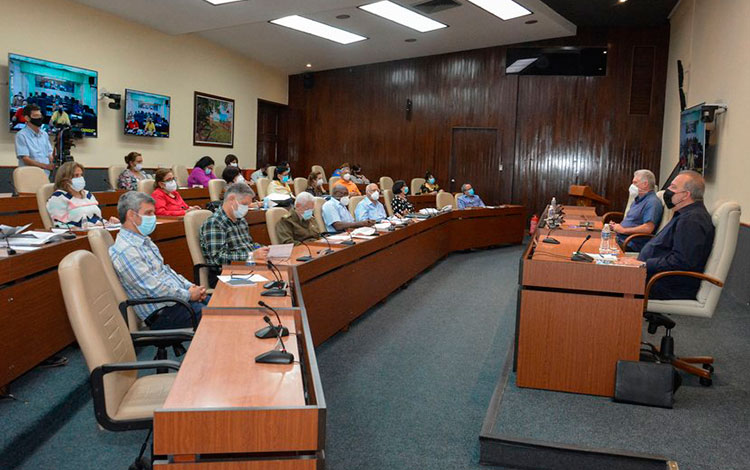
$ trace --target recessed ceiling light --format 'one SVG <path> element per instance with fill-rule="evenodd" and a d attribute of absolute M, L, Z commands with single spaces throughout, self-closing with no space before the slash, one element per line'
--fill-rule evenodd
<path fill-rule="evenodd" d="M 312 64 L 308 63 L 306 64 L 306 68 L 311 68 L 312 66 Z"/>
<path fill-rule="evenodd" d="M 510 66 L 506 68 L 506 74 L 519 73 L 533 63 L 539 59 L 537 58 L 530 58 L 526 59 L 519 59 L 514 62 Z"/>
<path fill-rule="evenodd" d="M 605 50 L 604 49 L 603 54 L 607 54 L 607 50 Z"/>
<path fill-rule="evenodd" d="M 381 1 L 361 6 L 359 8 L 368 12 L 402 25 L 423 33 L 447 27 L 448 26 L 387 0 Z"/>
<path fill-rule="evenodd" d="M 350 17 L 351 16 L 346 14 L 336 15 L 337 20 L 338 19 L 349 19 Z"/>
<path fill-rule="evenodd" d="M 289 16 L 269 21 L 274 24 L 310 34 L 342 44 L 349 44 L 368 39 L 365 37 L 337 28 L 312 20 L 296 15 Z"/>
<path fill-rule="evenodd" d="M 528 15 L 532 13 L 531 11 L 511 0 L 468 0 L 472 3 L 494 15 L 504 20 L 508 20 Z"/>
<path fill-rule="evenodd" d="M 204 0 L 211 4 L 216 6 L 225 4 L 238 2 L 241 1 L 246 1 L 244 0 Z"/>
<path fill-rule="evenodd" d="M 625 3 L 628 1 L 626 0 L 618 0 L 618 3 L 623 4 L 621 3 Z"/>

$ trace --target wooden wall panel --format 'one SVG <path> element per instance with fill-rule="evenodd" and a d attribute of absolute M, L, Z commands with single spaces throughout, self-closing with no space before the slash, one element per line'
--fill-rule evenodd
<path fill-rule="evenodd" d="M 639 30 L 581 30 L 577 36 L 528 45 L 608 45 L 608 75 L 603 77 L 505 76 L 505 47 L 498 47 L 313 73 L 306 89 L 302 75 L 290 76 L 289 89 L 290 121 L 288 151 L 295 175 L 305 175 L 313 164 L 321 164 L 329 173 L 342 162 L 360 163 L 371 180 L 383 175 L 409 180 L 431 168 L 444 188 L 449 185 L 453 128 L 466 127 L 498 129 L 496 154 L 505 168 L 502 174 L 481 163 L 470 167 L 492 174 L 472 174 L 478 194 L 489 194 L 488 203 L 512 202 L 527 205 L 531 214 L 539 211 L 552 196 L 568 203 L 567 188 L 570 183 L 589 184 L 600 194 L 613 201 L 613 208 L 624 208 L 633 171 L 639 168 L 659 169 L 669 31 L 668 26 Z M 630 115 L 630 105 L 634 51 L 635 47 L 653 47 L 654 52 L 650 110 L 648 114 Z M 412 112 L 407 116 L 406 99 L 413 100 Z M 635 82 L 643 85 L 640 75 Z"/>

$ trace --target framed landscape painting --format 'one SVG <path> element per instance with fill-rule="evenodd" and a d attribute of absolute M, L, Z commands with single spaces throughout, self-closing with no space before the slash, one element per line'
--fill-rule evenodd
<path fill-rule="evenodd" d="M 196 91 L 194 95 L 194 122 L 193 145 L 200 146 L 233 147 L 235 103 L 233 99 L 226 98 Z"/>

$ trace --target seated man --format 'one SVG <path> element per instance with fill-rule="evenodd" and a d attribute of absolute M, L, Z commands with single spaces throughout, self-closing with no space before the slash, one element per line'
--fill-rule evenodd
<path fill-rule="evenodd" d="M 303 192 L 298 195 L 293 208 L 288 215 L 284 216 L 278 223 L 276 227 L 276 232 L 279 244 L 284 244 L 293 243 L 297 245 L 304 241 L 320 239 L 320 237 L 313 214 L 314 210 L 314 198 L 309 192 Z"/>
<path fill-rule="evenodd" d="M 683 171 L 676 176 L 664 194 L 664 200 L 667 207 L 674 210 L 673 218 L 662 230 L 643 247 L 639 254 L 638 259 L 645 262 L 649 279 L 658 272 L 675 270 L 682 271 L 703 272 L 712 248 L 714 236 L 714 228 L 711 217 L 703 203 L 705 185 L 703 177 L 695 171 Z M 695 299 L 701 280 L 684 276 L 670 276 L 656 282 L 651 289 L 649 299 Z"/>
<path fill-rule="evenodd" d="M 355 222 L 348 209 L 349 198 L 347 188 L 337 183 L 332 190 L 332 198 L 322 206 L 322 214 L 327 232 L 337 232 L 344 231 L 350 228 L 356 228 L 364 226 L 370 226 L 375 223 L 371 220 L 359 222 Z"/>
<path fill-rule="evenodd" d="M 351 170 L 347 167 L 341 169 L 340 179 L 335 181 L 335 184 L 344 186 L 347 189 L 349 196 L 357 196 L 362 195 L 358 188 L 356 184 L 352 179 Z"/>
<path fill-rule="evenodd" d="M 129 299 L 168 297 L 180 299 L 189 303 L 195 312 L 197 321 L 200 321 L 202 309 L 208 299 L 205 288 L 195 285 L 166 265 L 158 248 L 149 237 L 156 227 L 155 203 L 152 197 L 140 192 L 131 191 L 123 194 L 118 201 L 118 212 L 122 226 L 114 244 L 108 250 L 118 277 Z M 187 308 L 180 304 L 142 304 L 133 307 L 136 313 L 151 330 L 186 328 L 193 327 L 191 317 Z"/>
<path fill-rule="evenodd" d="M 379 202 L 380 195 L 378 185 L 374 183 L 371 183 L 366 186 L 366 197 L 358 203 L 355 209 L 355 219 L 358 221 L 362 221 L 371 220 L 376 222 L 387 218 L 386 211 L 382 203 Z"/>
<path fill-rule="evenodd" d="M 661 202 L 654 191 L 656 183 L 654 174 L 645 168 L 635 172 L 629 191 L 635 198 L 624 219 L 619 224 L 611 223 L 611 228 L 617 235 L 617 240 L 620 245 L 632 234 L 651 234 L 655 232 L 661 221 L 663 210 Z M 640 251 L 647 242 L 647 237 L 638 237 L 633 240 L 625 247 L 626 251 Z"/>
<path fill-rule="evenodd" d="M 457 209 L 475 208 L 479 208 L 486 206 L 479 196 L 475 195 L 474 189 L 471 184 L 465 183 L 467 184 L 462 185 L 461 190 L 463 194 L 457 198 Z"/>
<path fill-rule="evenodd" d="M 201 226 L 199 234 L 200 245 L 206 264 L 216 265 L 220 266 L 229 264 L 233 261 L 246 261 L 250 252 L 256 252 L 254 256 L 264 257 L 269 250 L 252 240 L 247 222 L 245 218 L 254 197 L 254 191 L 245 183 L 235 183 L 226 187 L 223 203 Z M 214 269 L 209 274 L 209 286 L 215 286 L 220 269 Z"/>

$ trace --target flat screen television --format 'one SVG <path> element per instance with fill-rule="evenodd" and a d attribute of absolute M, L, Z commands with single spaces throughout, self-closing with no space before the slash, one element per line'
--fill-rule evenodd
<path fill-rule="evenodd" d="M 126 89 L 125 94 L 125 113 L 124 134 L 149 137 L 159 137 L 168 138 L 170 127 L 170 97 L 168 96 Z"/>
<path fill-rule="evenodd" d="M 25 127 L 25 119 L 23 115 L 23 107 L 27 104 L 37 104 L 41 109 L 45 122 L 43 129 L 49 132 L 56 127 L 67 125 L 89 137 L 96 137 L 98 124 L 98 75 L 96 71 L 10 53 L 8 58 L 9 78 L 9 127 L 11 131 L 17 131 Z"/>
<path fill-rule="evenodd" d="M 681 112 L 680 125 L 679 170 L 693 170 L 703 174 L 706 167 L 706 149 L 707 140 L 706 125 L 701 119 L 702 103 L 701 104 L 688 108 Z"/>

